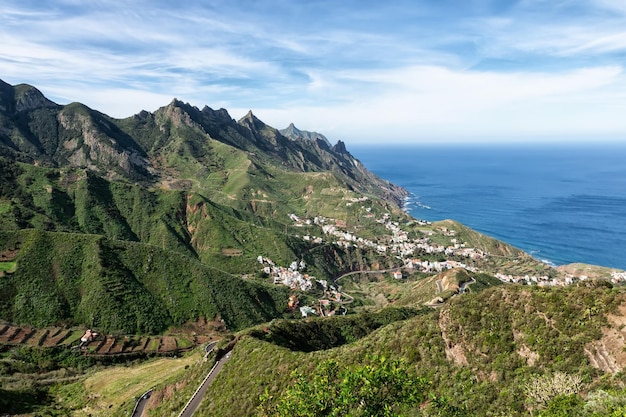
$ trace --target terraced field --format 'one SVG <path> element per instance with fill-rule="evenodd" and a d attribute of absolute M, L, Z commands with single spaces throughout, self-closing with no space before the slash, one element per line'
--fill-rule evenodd
<path fill-rule="evenodd" d="M 121 336 L 99 335 L 96 339 L 86 344 L 83 351 L 88 355 L 117 355 L 142 353 L 155 354 L 168 354 L 186 350 L 209 341 L 212 337 L 201 335 L 179 336 Z M 84 333 L 84 329 L 70 329 L 58 327 L 39 329 L 23 326 L 17 326 L 6 323 L 0 325 L 0 344 L 11 345 L 23 345 L 44 347 L 63 346 L 70 348 L 78 348 L 79 340 Z"/>

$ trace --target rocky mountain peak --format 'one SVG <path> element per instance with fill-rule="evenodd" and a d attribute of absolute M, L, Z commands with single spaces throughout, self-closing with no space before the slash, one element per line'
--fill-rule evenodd
<path fill-rule="evenodd" d="M 251 131 L 255 135 L 266 127 L 266 124 L 259 119 L 253 114 L 252 110 L 249 110 L 247 114 L 238 121 L 238 124 L 245 127 Z"/>
<path fill-rule="evenodd" d="M 194 115 L 198 114 L 200 110 L 190 104 L 174 98 L 168 105 L 158 110 L 157 113 L 161 112 L 176 126 L 184 125 L 194 127 L 199 127 L 198 123 L 194 119 Z"/>
<path fill-rule="evenodd" d="M 238 122 L 239 124 L 248 125 L 254 125 L 260 122 L 262 122 L 253 114 L 252 110 L 249 110 L 244 117 L 241 118 Z"/>
<path fill-rule="evenodd" d="M 59 107 L 59 105 L 49 100 L 35 87 L 25 84 L 22 84 L 15 86 L 15 112 L 28 111 L 43 108 L 54 108 Z"/>
<path fill-rule="evenodd" d="M 312 132 L 298 129 L 293 122 L 285 129 L 278 130 L 280 133 L 286 137 L 292 140 L 301 139 L 309 140 L 313 142 L 317 142 L 320 141 L 322 147 L 326 147 L 330 149 L 332 146 L 327 138 L 323 135 L 317 132 Z"/>
<path fill-rule="evenodd" d="M 182 101 L 176 98 L 173 98 L 171 102 L 170 102 L 168 106 L 175 107 L 180 107 L 185 105 L 186 104 Z"/>
<path fill-rule="evenodd" d="M 215 110 L 205 105 L 201 112 L 212 117 L 222 120 L 226 121 L 230 121 L 234 120 L 232 118 L 226 109 L 222 108 Z"/>
<path fill-rule="evenodd" d="M 333 146 L 332 149 L 334 152 L 342 154 L 346 154 L 349 155 L 349 152 L 348 152 L 344 142 L 340 140 L 339 140 L 336 145 Z"/>
<path fill-rule="evenodd" d="M 137 119 L 142 120 L 146 120 L 152 117 L 152 113 L 149 112 L 145 110 L 143 110 L 141 111 L 135 115 L 133 116 Z"/>
<path fill-rule="evenodd" d="M 39 90 L 32 86 L 27 84 L 21 84 L 13 86 L 0 80 L 0 111 L 12 113 L 35 110 L 41 108 L 57 108 L 61 106 L 47 99 Z"/>
<path fill-rule="evenodd" d="M 144 111 L 125 119 L 114 119 L 78 103 L 59 106 L 47 99 L 35 88 L 24 84 L 15 86 L 0 82 L 0 154 L 12 155 L 22 161 L 43 160 L 52 165 L 81 167 L 110 177 L 150 182 L 184 168 L 180 161 L 197 161 L 207 169 L 219 167 L 219 163 L 206 166 L 215 151 L 212 145 L 219 142 L 245 152 L 260 166 L 267 164 L 297 172 L 331 172 L 352 189 L 379 195 L 389 200 L 400 201 L 406 193 L 400 188 L 392 188 L 356 163 L 341 141 L 332 148 L 326 138 L 319 133 L 300 130 L 292 123 L 282 132 L 264 123 L 250 111 L 238 121 L 233 120 L 225 109 L 214 110 L 207 106 L 200 110 L 196 107 L 175 98 L 167 105 L 153 112 Z M 48 111 L 39 111 L 43 107 L 53 107 Z M 20 135 L 8 135 L 4 132 L 16 132 Z"/>

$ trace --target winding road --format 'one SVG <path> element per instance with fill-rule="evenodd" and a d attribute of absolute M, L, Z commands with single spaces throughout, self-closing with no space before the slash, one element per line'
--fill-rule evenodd
<path fill-rule="evenodd" d="M 402 269 L 402 267 L 394 267 L 396 268 L 391 268 L 383 270 L 368 270 L 354 271 L 346 273 L 334 279 L 333 282 L 334 283 L 347 276 L 358 274 L 378 274 L 397 271 Z"/>
<path fill-rule="evenodd" d="M 354 271 L 346 273 L 332 280 L 334 286 L 335 284 L 339 290 L 337 282 L 341 279 L 347 276 L 359 274 L 378 274 L 397 271 L 402 269 L 402 267 L 397 267 L 383 270 L 370 270 Z M 355 299 L 350 295 L 344 291 L 340 291 L 340 294 L 348 299 L 344 301 L 336 301 L 337 304 L 343 305 L 352 303 Z"/>
<path fill-rule="evenodd" d="M 150 389 L 150 390 L 143 394 L 137 401 L 134 409 L 131 415 L 131 417 L 140 417 L 144 414 L 143 413 L 148 401 L 151 396 L 153 389 Z"/>
<path fill-rule="evenodd" d="M 231 352 L 227 352 L 221 359 L 216 362 L 194 393 L 181 412 L 177 417 L 191 417 L 201 402 L 211 382 L 214 380 L 221 370 L 226 362 L 230 359 Z M 148 401 L 154 389 L 150 389 L 138 399 L 132 412 L 130 417 L 141 417 L 143 414 Z M 205 358 L 211 353 L 212 353 L 218 341 L 214 341 L 205 346 Z"/>
<path fill-rule="evenodd" d="M 191 417 L 201 402 L 210 384 L 217 376 L 225 364 L 231 357 L 231 352 L 227 352 L 225 356 L 216 362 L 195 392 L 194 393 L 181 412 L 177 417 Z"/>

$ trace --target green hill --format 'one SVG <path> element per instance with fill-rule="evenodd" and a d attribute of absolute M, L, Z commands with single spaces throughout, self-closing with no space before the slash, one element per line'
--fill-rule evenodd
<path fill-rule="evenodd" d="M 286 287 L 269 286 L 243 280 L 226 272 L 201 264 L 198 260 L 181 253 L 171 252 L 149 244 L 115 241 L 96 235 L 82 235 L 25 230 L 19 232 L 2 234 L 2 242 L 11 242 L 20 250 L 15 260 L 17 267 L 15 272 L 5 275 L 0 281 L 3 297 L 0 306 L 0 316 L 9 321 L 43 327 L 61 322 L 81 324 L 100 329 L 105 332 L 157 334 L 170 326 L 181 325 L 188 320 L 200 317 L 221 317 L 230 329 L 239 329 L 280 316 L 285 311 L 289 291 Z"/>
<path fill-rule="evenodd" d="M 390 358 L 403 358 L 416 373 L 431 382 L 429 392 L 445 398 L 472 416 L 497 415 L 517 416 L 530 415 L 530 409 L 540 409 L 545 405 L 535 403 L 525 390 L 526 386 L 541 377 L 559 372 L 580 377 L 584 387 L 578 394 L 582 404 L 605 391 L 605 404 L 593 403 L 599 409 L 613 401 L 623 401 L 624 394 L 608 394 L 621 389 L 623 378 L 621 373 L 606 373 L 594 367 L 592 358 L 588 353 L 593 343 L 602 337 L 602 329 L 610 326 L 605 317 L 624 301 L 622 293 L 602 286 L 558 289 L 525 288 L 517 286 L 507 286 L 454 298 L 449 305 L 431 313 L 393 322 L 354 342 L 330 349 L 306 353 L 251 336 L 242 336 L 233 351 L 233 358 L 213 385 L 197 415 L 255 415 L 260 396 L 267 391 L 277 399 L 293 379 L 292 371 L 309 374 L 318 363 L 333 358 L 343 367 L 358 363 L 368 363 L 368 355 L 374 353 Z M 328 319 L 325 325 L 343 327 L 342 318 Z M 317 339 L 311 333 L 309 344 Z M 414 415 L 424 415 L 417 408 Z"/>

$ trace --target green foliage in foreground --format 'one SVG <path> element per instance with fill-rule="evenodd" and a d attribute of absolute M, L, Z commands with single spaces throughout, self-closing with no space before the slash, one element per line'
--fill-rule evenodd
<path fill-rule="evenodd" d="M 6 271 L 11 272 L 15 270 L 16 266 L 16 262 L 13 262 L 10 261 L 6 262 L 0 262 L 0 272 L 2 272 Z"/>
<path fill-rule="evenodd" d="M 263 331 L 267 338 L 253 330 L 240 333 L 229 361 L 212 385 L 196 414 L 216 416 L 250 416 L 264 412 L 268 415 L 278 415 L 284 401 L 292 405 L 282 411 L 309 410 L 308 399 L 323 398 L 329 390 L 334 402 L 345 394 L 341 390 L 347 383 L 353 396 L 359 395 L 358 384 L 366 377 L 372 381 L 381 366 L 380 357 L 384 355 L 386 364 L 397 364 L 412 381 L 420 381 L 419 402 L 390 404 L 393 414 L 418 415 L 516 416 L 543 415 L 550 417 L 564 415 L 592 417 L 621 415 L 626 405 L 626 393 L 621 386 L 624 376 L 604 374 L 591 366 L 584 352 L 586 344 L 600 337 L 606 314 L 611 313 L 623 297 L 621 290 L 602 285 L 589 284 L 567 288 L 538 288 L 509 285 L 454 297 L 450 305 L 433 311 L 389 321 L 356 340 L 337 347 L 305 352 L 280 346 L 272 339 L 271 330 L 277 328 L 297 334 L 302 331 L 313 339 L 324 339 L 324 334 L 306 333 L 306 320 L 293 323 L 277 321 L 268 325 Z M 163 397 L 165 402 L 152 411 L 152 416 L 165 416 L 179 411 L 187 396 L 170 398 L 172 390 L 184 385 L 190 393 L 203 375 L 190 369 L 156 390 L 155 398 Z M 362 318 L 358 315 L 314 320 L 313 328 L 339 334 L 343 326 L 360 326 L 402 313 L 404 309 L 382 310 L 377 320 Z M 323 379 L 322 367 L 329 363 L 336 363 L 335 383 L 329 383 L 326 390 L 306 391 Z M 360 402 L 348 396 L 337 407 L 354 407 L 342 415 L 361 415 Z M 49 402 L 46 392 L 30 387 L 30 395 L 42 394 L 41 402 Z M 68 394 L 61 390 L 52 390 L 53 395 L 64 398 L 63 405 Z M 319 343 L 312 339 L 310 346 Z"/>
<path fill-rule="evenodd" d="M 22 347 L 14 347 L 0 353 L 0 413 L 19 414 L 37 412 L 42 413 L 36 415 L 55 415 L 52 409 L 43 404 L 52 404 L 54 400 L 49 391 L 49 386 L 78 378 L 82 375 L 85 370 L 95 364 L 95 359 L 83 355 L 78 351 L 60 347 L 50 348 Z"/>
<path fill-rule="evenodd" d="M 592 392 L 587 395 L 586 399 L 579 395 L 574 394 L 566 395 L 560 395 L 551 400 L 544 409 L 539 412 L 536 416 L 543 417 L 622 417 L 626 416 L 626 390 L 608 392 L 601 390 Z"/>
<path fill-rule="evenodd" d="M 312 416 L 345 417 L 387 417 L 403 415 L 426 399 L 429 385 L 427 380 L 413 375 L 406 364 L 397 360 L 388 360 L 382 357 L 372 361 L 373 365 L 367 365 L 343 368 L 335 361 L 329 360 L 321 363 L 310 377 L 295 372 L 296 383 L 276 399 L 266 392 L 261 398 L 260 412 L 263 417 L 303 417 Z"/>

